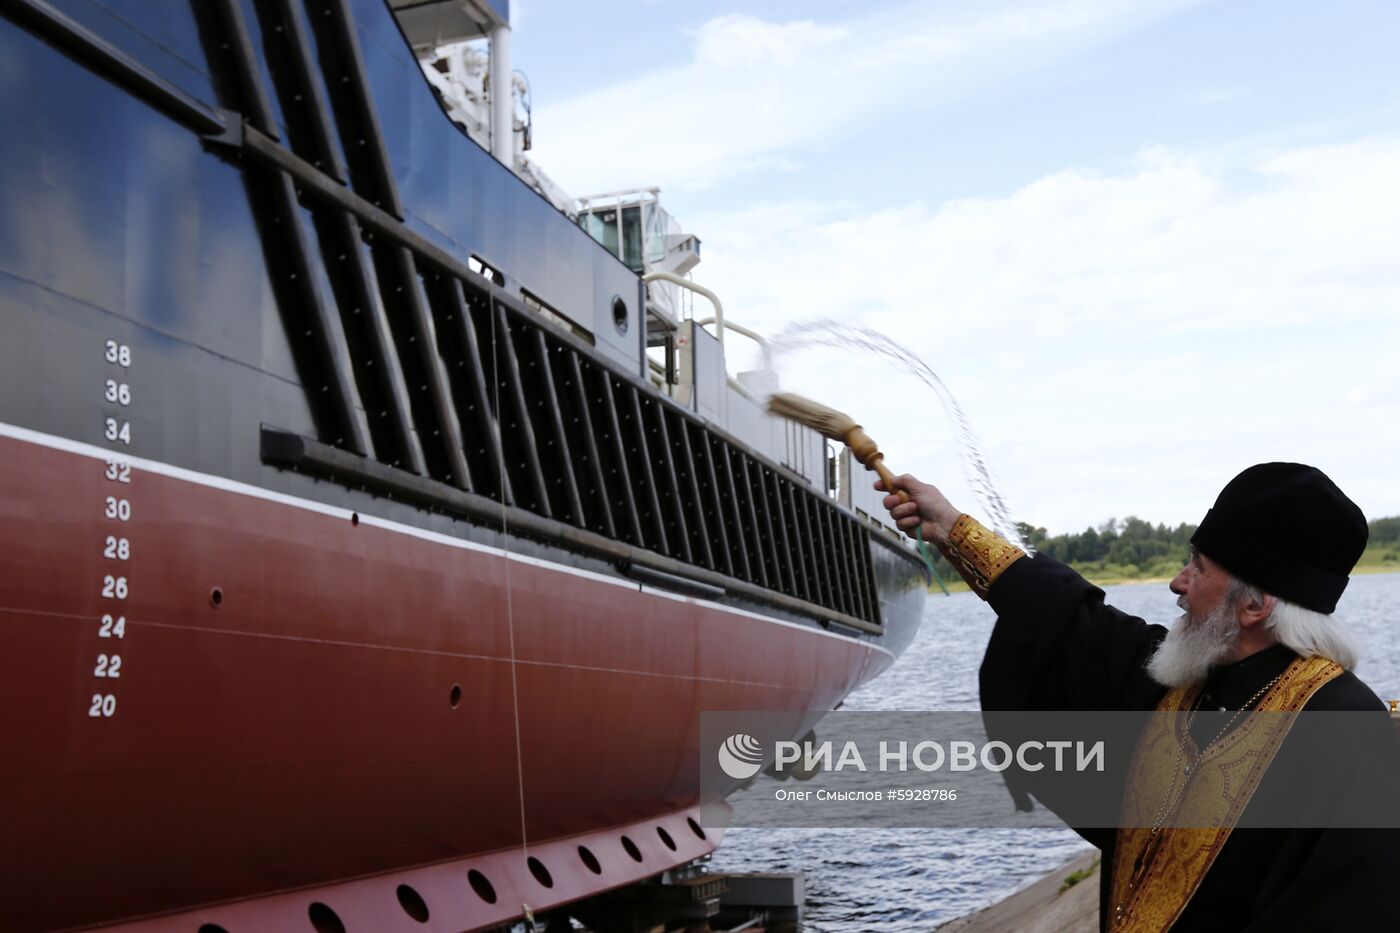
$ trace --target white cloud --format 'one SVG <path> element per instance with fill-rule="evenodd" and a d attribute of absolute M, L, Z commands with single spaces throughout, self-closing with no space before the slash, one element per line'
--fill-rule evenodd
<path fill-rule="evenodd" d="M 1133 512 L 1160 521 L 1196 520 L 1234 471 L 1262 459 L 1296 459 L 1321 465 L 1372 515 L 1400 513 L 1400 492 L 1393 482 L 1400 457 L 1400 385 L 1393 376 L 1400 343 L 1400 175 L 1400 139 L 1389 138 L 1255 156 L 1247 159 L 1153 147 L 1120 176 L 1065 170 L 1033 182 L 1003 198 L 955 201 L 936 209 L 917 202 L 866 212 L 850 205 L 784 204 L 686 218 L 705 237 L 706 259 L 696 278 L 719 292 L 733 318 L 772 334 L 792 322 L 825 317 L 867 323 L 906 342 L 944 376 L 979 432 L 1014 511 L 1058 531 Z M 962 488 L 949 426 L 931 396 L 877 361 L 814 353 L 797 358 L 783 374 L 787 385 L 851 410 L 888 449 L 891 463 Z"/>
<path fill-rule="evenodd" d="M 983 83 L 1042 67 L 1074 50 L 1123 33 L 1197 0 L 1146 0 L 1128 5 L 1115 0 L 999 0 L 974 5 L 971 11 L 915 3 L 841 23 L 821 24 L 808 20 L 776 23 L 737 13 L 714 18 L 692 31 L 693 45 L 690 61 L 563 101 L 545 102 L 537 113 L 539 160 L 566 188 L 579 194 L 650 184 L 693 190 L 766 166 L 801 145 L 850 136 L 894 112 L 910 112 L 937 102 L 963 98 Z"/>
<path fill-rule="evenodd" d="M 799 65 L 803 57 L 813 50 L 830 46 L 849 35 L 845 28 L 819 26 L 809 21 L 770 23 L 746 14 L 731 14 L 712 19 L 691 33 L 695 39 L 695 62 L 698 66 L 723 71 L 757 71 L 790 69 Z"/>

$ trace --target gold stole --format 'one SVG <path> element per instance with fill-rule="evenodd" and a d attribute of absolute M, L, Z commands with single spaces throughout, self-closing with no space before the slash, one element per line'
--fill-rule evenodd
<path fill-rule="evenodd" d="M 1171 690 L 1159 705 L 1140 738 L 1129 770 L 1112 872 L 1108 927 L 1114 933 L 1161 933 L 1177 920 L 1221 850 L 1291 727 L 1293 716 L 1247 717 L 1242 725 L 1207 748 L 1188 773 L 1195 746 L 1186 730 L 1190 709 L 1200 691 L 1200 687 Z M 1294 660 L 1259 703 L 1258 711 L 1295 713 L 1300 710 L 1318 689 L 1344 671 L 1331 660 L 1315 657 Z M 1153 830 L 1163 806 L 1175 794 L 1181 799 L 1163 818 L 1184 827 Z"/>

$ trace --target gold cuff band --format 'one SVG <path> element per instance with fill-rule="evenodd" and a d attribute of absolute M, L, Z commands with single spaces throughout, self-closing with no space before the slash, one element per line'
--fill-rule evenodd
<path fill-rule="evenodd" d="M 967 581 L 979 594 L 985 596 L 989 588 L 1010 565 L 1025 555 L 1023 550 L 1007 541 L 966 514 L 961 514 L 949 532 L 946 555 Z"/>

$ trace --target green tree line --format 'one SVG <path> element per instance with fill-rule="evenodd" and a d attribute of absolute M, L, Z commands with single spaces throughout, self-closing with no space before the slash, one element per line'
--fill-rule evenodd
<path fill-rule="evenodd" d="M 1151 523 L 1134 516 L 1123 519 L 1111 519 L 1080 532 L 1052 535 L 1044 528 L 1024 523 L 1017 524 L 1023 539 L 1037 551 L 1069 565 L 1095 583 L 1168 578 L 1174 576 L 1189 558 L 1189 540 L 1198 526 L 1185 523 L 1174 526 Z M 1370 522 L 1368 547 L 1357 567 L 1363 571 L 1400 570 L 1400 516 L 1377 519 Z M 950 584 L 961 579 L 941 555 L 931 550 L 935 558 L 935 568 L 941 577 Z"/>
<path fill-rule="evenodd" d="M 1162 524 L 1154 525 L 1134 515 L 1122 520 L 1110 519 L 1095 527 L 1090 527 L 1081 532 L 1050 536 L 1046 529 L 1021 523 L 1019 528 L 1023 537 L 1034 549 L 1067 564 L 1100 563 L 1145 568 L 1162 564 L 1171 564 L 1173 574 L 1187 558 L 1190 539 L 1197 525 L 1183 523 L 1173 527 Z"/>
<path fill-rule="evenodd" d="M 1378 519 L 1369 523 L 1370 534 L 1369 546 L 1381 546 L 1400 545 L 1400 516 Z"/>

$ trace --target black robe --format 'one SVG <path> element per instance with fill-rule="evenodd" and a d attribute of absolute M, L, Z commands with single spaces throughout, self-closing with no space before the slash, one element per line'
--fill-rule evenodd
<path fill-rule="evenodd" d="M 1167 691 L 1146 674 L 1145 664 L 1167 631 L 1103 604 L 1104 593 L 1066 566 L 1044 556 L 1016 560 L 991 587 L 987 600 L 999 616 L 979 674 L 983 710 L 1152 710 Z M 1400 931 L 1400 829 L 1235 829 L 1177 922 L 1173 931 L 1268 931 Z M 1381 731 L 1362 753 L 1345 757 L 1310 755 L 1307 761 L 1325 792 L 1386 794 L 1400 801 L 1400 742 L 1381 716 Z M 1284 646 L 1277 646 L 1212 671 L 1202 697 L 1202 707 L 1238 709 L 1297 656 Z M 1305 710 L 1378 710 L 1383 706 L 1375 694 L 1349 671 L 1317 690 Z M 1008 770 L 1004 775 L 1018 807 L 1029 808 L 1031 794 L 1055 810 L 1056 779 L 1047 771 L 1036 774 Z M 1115 840 L 1114 828 L 1075 828 L 1088 841 L 1102 850 L 1100 924 L 1106 923 Z M 1125 772 L 1105 774 L 1105 791 L 1121 802 Z M 1267 794 L 1288 792 L 1265 774 L 1250 806 Z M 1290 754 L 1291 734 L 1278 755 Z"/>

